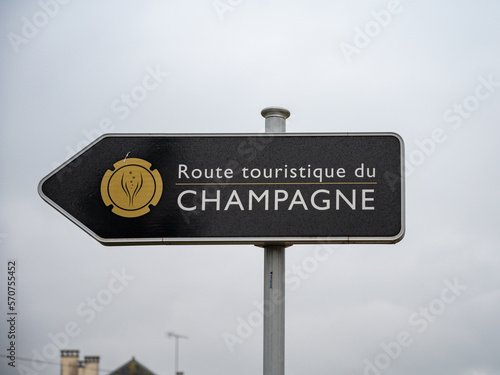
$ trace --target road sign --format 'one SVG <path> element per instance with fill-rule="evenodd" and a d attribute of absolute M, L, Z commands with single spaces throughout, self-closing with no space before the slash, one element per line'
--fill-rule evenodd
<path fill-rule="evenodd" d="M 194 134 L 190 135 L 142 134 L 111 134 L 102 136 L 42 180 L 38 186 L 41 197 L 104 245 L 150 244 L 231 244 L 368 243 L 395 243 L 402 239 L 404 232 L 404 146 L 401 137 L 393 133 L 266 133 L 262 134 Z"/>

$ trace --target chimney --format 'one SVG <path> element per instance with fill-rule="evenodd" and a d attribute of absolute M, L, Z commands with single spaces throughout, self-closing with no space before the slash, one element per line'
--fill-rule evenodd
<path fill-rule="evenodd" d="M 99 369 L 98 371 L 99 363 L 99 356 L 85 356 L 84 359 L 85 365 L 84 370 L 84 374 L 82 375 L 98 375 Z"/>
<path fill-rule="evenodd" d="M 78 371 L 78 375 L 84 375 L 85 367 L 85 362 L 81 360 L 79 360 Z"/>
<path fill-rule="evenodd" d="M 61 350 L 61 375 L 78 375 L 78 369 L 79 365 L 78 361 L 79 355 L 79 350 Z"/>

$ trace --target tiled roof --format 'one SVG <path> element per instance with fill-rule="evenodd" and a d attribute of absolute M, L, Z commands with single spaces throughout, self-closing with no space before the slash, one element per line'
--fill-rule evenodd
<path fill-rule="evenodd" d="M 132 357 L 132 359 L 128 362 L 119 368 L 111 372 L 109 375 L 157 375 L 151 371 L 147 368 L 141 364 Z"/>

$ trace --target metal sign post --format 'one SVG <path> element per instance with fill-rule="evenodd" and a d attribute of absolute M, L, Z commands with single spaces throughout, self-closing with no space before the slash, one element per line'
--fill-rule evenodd
<path fill-rule="evenodd" d="M 264 344 L 263 375 L 284 375 L 285 341 L 285 245 L 265 245 L 264 264 Z M 265 127 L 266 133 L 277 133 L 286 131 L 286 119 L 290 116 L 290 112 L 284 108 L 274 107 L 270 107 L 262 110 L 261 114 L 265 119 Z"/>

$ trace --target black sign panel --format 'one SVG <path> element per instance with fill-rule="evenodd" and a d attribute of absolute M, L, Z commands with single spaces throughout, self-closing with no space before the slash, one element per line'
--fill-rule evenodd
<path fill-rule="evenodd" d="M 183 244 L 249 243 L 260 245 L 274 243 L 288 244 L 305 243 L 395 243 L 402 239 L 404 232 L 403 140 L 395 133 L 323 134 L 266 133 L 262 134 L 192 135 L 165 135 L 113 134 L 103 136 L 41 181 L 38 192 L 45 200 L 103 244 Z"/>

